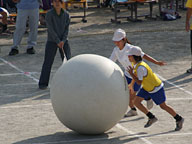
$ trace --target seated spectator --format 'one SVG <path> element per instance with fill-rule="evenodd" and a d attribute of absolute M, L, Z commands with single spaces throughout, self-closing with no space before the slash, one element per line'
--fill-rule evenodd
<path fill-rule="evenodd" d="M 0 14 L 2 17 L 2 21 L 3 27 L 2 32 L 5 32 L 7 29 L 7 18 L 9 15 L 8 11 L 4 8 L 0 7 Z"/>

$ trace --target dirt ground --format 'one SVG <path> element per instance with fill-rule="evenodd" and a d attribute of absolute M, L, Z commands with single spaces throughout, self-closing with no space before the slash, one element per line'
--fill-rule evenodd
<path fill-rule="evenodd" d="M 149 128 L 143 127 L 147 120 L 146 116 L 140 112 L 138 116 L 122 119 L 118 124 L 108 131 L 101 135 L 80 135 L 72 131 L 59 122 L 53 110 L 50 98 L 49 89 L 45 90 L 39 90 L 37 85 L 44 57 L 44 52 L 47 34 L 45 27 L 40 26 L 38 35 L 37 46 L 35 47 L 36 55 L 30 55 L 26 54 L 27 33 L 25 35 L 19 49 L 19 54 L 15 56 L 8 56 L 12 42 L 12 35 L 4 34 L 0 36 L 0 125 L 0 144 L 60 144 L 64 143 L 81 144 L 139 144 L 143 143 L 148 144 L 191 144 L 192 140 L 192 126 L 191 122 L 192 116 L 192 75 L 185 72 L 190 67 L 191 62 L 189 34 L 185 30 L 185 10 L 178 10 L 182 18 L 174 21 L 164 21 L 160 19 L 152 20 L 141 18 L 143 22 L 132 22 L 121 19 L 121 24 L 115 24 L 110 21 L 114 16 L 114 12 L 107 8 L 95 8 L 91 7 L 87 9 L 87 23 L 82 23 L 80 19 L 71 19 L 69 38 L 72 54 L 74 56 L 81 54 L 96 54 L 109 57 L 114 47 L 112 40 L 113 32 L 118 28 L 124 29 L 127 33 L 127 37 L 133 44 L 141 47 L 144 52 L 152 56 L 156 59 L 165 61 L 167 65 L 160 67 L 150 63 L 149 64 L 152 68 L 165 83 L 165 90 L 167 97 L 167 103 L 172 106 L 175 110 L 185 118 L 184 126 L 182 130 L 177 132 L 174 131 L 175 125 L 174 119 L 167 113 L 161 110 L 157 105 L 151 110 L 157 117 L 159 121 Z M 59 54 L 57 54 L 52 69 L 51 78 L 62 63 Z M 81 8 L 70 12 L 71 15 L 83 14 Z M 153 16 L 158 15 L 158 8 L 155 4 Z M 144 4 L 140 12 L 147 11 Z M 14 26 L 9 27 L 14 31 Z"/>

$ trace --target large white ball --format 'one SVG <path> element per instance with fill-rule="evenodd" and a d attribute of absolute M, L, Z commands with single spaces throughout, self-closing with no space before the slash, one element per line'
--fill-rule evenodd
<path fill-rule="evenodd" d="M 84 134 L 99 134 L 104 132 L 108 130 L 114 126 L 124 115 L 128 107 L 129 100 L 129 96 L 126 79 L 125 80 L 124 74 L 118 65 L 107 58 L 101 56 L 90 54 L 82 54 L 74 57 L 62 65 L 55 74 L 52 81 L 50 91 L 53 108 L 59 120 L 67 127 L 79 133 Z"/>

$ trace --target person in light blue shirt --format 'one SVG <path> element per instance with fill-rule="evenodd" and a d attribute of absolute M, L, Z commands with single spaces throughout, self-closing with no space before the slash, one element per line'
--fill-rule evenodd
<path fill-rule="evenodd" d="M 16 28 L 14 32 L 13 39 L 13 47 L 12 45 L 11 50 L 9 53 L 10 57 L 19 53 L 19 51 L 18 49 L 22 39 L 24 33 L 25 33 L 27 21 L 28 21 L 30 31 L 29 34 L 27 44 L 28 44 L 27 49 L 27 54 L 35 54 L 34 46 L 36 45 L 37 36 L 38 30 L 39 12 L 39 7 L 41 3 L 41 0 L 11 0 L 16 3 L 17 3 L 16 8 L 17 6 L 17 15 L 16 24 Z"/>

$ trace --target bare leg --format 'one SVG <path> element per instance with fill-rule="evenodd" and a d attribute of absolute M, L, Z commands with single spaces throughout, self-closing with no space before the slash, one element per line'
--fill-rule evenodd
<path fill-rule="evenodd" d="M 134 108 L 135 107 L 134 104 L 134 100 L 136 96 L 136 93 L 135 92 L 133 93 L 132 94 L 129 90 L 130 95 L 130 99 L 129 104 L 130 108 Z"/>
<path fill-rule="evenodd" d="M 165 110 L 166 111 L 171 115 L 174 117 L 176 116 L 176 112 L 169 106 L 164 102 L 165 103 L 160 104 L 161 109 Z"/>
<path fill-rule="evenodd" d="M 130 89 L 129 91 L 130 95 L 129 106 L 131 109 L 123 116 L 125 117 L 129 117 L 138 115 L 136 109 L 134 105 L 135 94 L 137 93 L 133 92 L 135 93 L 131 93 Z"/>
<path fill-rule="evenodd" d="M 145 99 L 137 96 L 136 95 L 134 102 L 135 106 L 141 111 L 145 114 L 147 114 L 149 112 L 145 106 L 141 103 L 141 102 Z"/>

